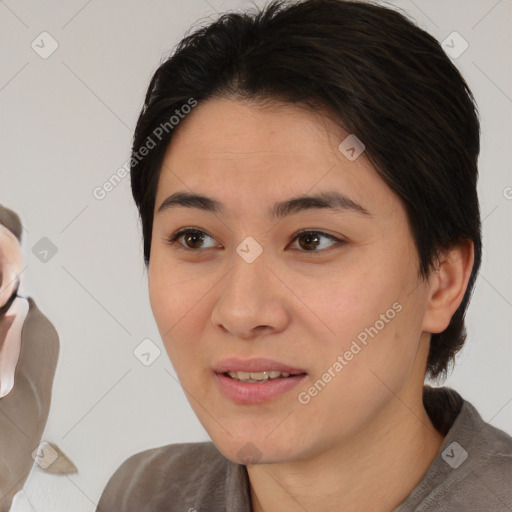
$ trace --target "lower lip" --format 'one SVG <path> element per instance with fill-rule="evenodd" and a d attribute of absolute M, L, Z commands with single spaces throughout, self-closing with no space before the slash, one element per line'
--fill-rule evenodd
<path fill-rule="evenodd" d="M 302 374 L 285 378 L 272 379 L 265 382 L 257 383 L 249 383 L 240 381 L 227 376 L 223 374 L 215 374 L 223 394 L 237 404 L 256 404 L 269 401 L 289 391 L 298 385 L 306 376 L 306 374 Z"/>

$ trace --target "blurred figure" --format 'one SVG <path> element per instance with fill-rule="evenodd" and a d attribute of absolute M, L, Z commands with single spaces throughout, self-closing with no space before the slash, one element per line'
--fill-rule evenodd
<path fill-rule="evenodd" d="M 7 512 L 10 508 L 13 497 L 23 486 L 34 464 L 33 451 L 37 452 L 47 420 L 50 407 L 52 387 L 59 353 L 59 339 L 56 329 L 40 311 L 32 298 L 20 296 L 23 283 L 23 256 L 21 248 L 21 222 L 16 213 L 0 205 L 0 412 L 0 512 Z"/>
<path fill-rule="evenodd" d="M 23 257 L 19 238 L 2 223 L 0 227 L 0 348 L 0 398 L 6 396 L 12 389 L 14 385 L 14 375 L 20 352 L 21 344 L 21 330 L 29 309 L 27 300 L 19 294 L 23 268 Z"/>

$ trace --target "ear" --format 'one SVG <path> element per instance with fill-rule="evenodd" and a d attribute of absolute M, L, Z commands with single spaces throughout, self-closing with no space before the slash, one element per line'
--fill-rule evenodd
<path fill-rule="evenodd" d="M 454 246 L 440 256 L 438 266 L 431 273 L 429 277 L 429 295 L 427 299 L 427 305 L 423 321 L 422 330 L 431 333 L 440 333 L 447 328 L 453 315 L 461 303 L 465 293 L 474 263 L 474 246 L 472 241 L 468 240 Z"/>

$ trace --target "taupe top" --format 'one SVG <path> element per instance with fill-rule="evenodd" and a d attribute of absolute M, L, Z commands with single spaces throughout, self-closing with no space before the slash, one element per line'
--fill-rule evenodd
<path fill-rule="evenodd" d="M 423 478 L 404 501 L 393 512 L 512 512 L 512 437 L 501 430 L 485 423 L 475 408 L 452 389 L 425 387 L 423 401 L 433 424 L 446 437 L 442 446 Z M 111 477 L 98 503 L 97 512 L 252 512 L 248 477 L 246 466 L 234 463 L 225 458 L 211 442 L 172 444 L 140 452 L 128 458 Z"/>

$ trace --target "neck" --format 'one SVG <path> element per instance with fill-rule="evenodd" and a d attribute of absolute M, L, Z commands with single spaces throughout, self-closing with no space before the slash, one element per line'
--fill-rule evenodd
<path fill-rule="evenodd" d="M 402 503 L 422 478 L 439 451 L 444 438 L 434 427 L 423 406 L 421 398 L 422 387 L 410 396 L 402 396 L 391 400 L 372 423 L 349 439 L 344 439 L 337 445 L 310 458 L 279 463 L 248 466 L 253 512 L 272 512 L 279 503 L 279 509 L 294 512 L 316 512 L 335 509 L 345 512 L 381 511 L 386 512 L 395 508 Z"/>

